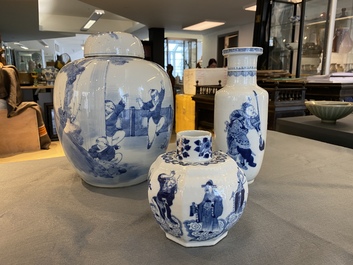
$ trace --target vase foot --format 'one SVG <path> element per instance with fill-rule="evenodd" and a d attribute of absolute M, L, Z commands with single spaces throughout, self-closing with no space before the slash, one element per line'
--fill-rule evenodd
<path fill-rule="evenodd" d="M 322 119 L 321 122 L 323 123 L 332 124 L 336 124 L 336 120 L 328 120 Z"/>
<path fill-rule="evenodd" d="M 228 235 L 228 231 L 221 235 L 211 240 L 203 241 L 192 241 L 186 242 L 179 238 L 173 236 L 167 233 L 166 232 L 166 237 L 171 240 L 185 247 L 199 247 L 208 246 L 212 246 L 216 244 Z"/>

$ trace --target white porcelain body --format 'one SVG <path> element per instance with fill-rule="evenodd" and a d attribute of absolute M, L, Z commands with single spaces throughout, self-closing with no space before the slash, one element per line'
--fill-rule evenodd
<path fill-rule="evenodd" d="M 193 140 L 189 143 L 178 141 L 177 146 L 177 151 L 172 151 L 159 156 L 151 166 L 149 176 L 148 199 L 156 221 L 165 233 L 167 238 L 186 247 L 213 246 L 226 236 L 230 228 L 237 223 L 243 212 L 246 205 L 248 194 L 248 184 L 245 175 L 233 159 L 223 152 L 213 152 L 207 146 L 206 142 L 201 140 L 197 143 L 198 151 L 205 160 L 201 162 L 188 162 L 187 158 L 181 160 L 180 153 L 181 149 L 195 150 L 197 148 L 188 148 Z"/>
<path fill-rule="evenodd" d="M 140 40 L 135 36 L 131 34 L 123 32 L 104 32 L 90 35 L 87 39 L 84 46 L 84 57 L 107 56 L 116 56 L 114 55 L 142 58 L 144 58 L 144 51 L 143 46 Z"/>
<path fill-rule="evenodd" d="M 174 111 L 172 89 L 169 77 L 159 65 L 139 58 L 119 55 L 115 56 L 96 56 L 84 58 L 65 65 L 60 71 L 56 78 L 54 90 L 54 104 L 55 118 L 59 139 L 62 144 L 65 154 L 85 182 L 95 186 L 104 187 L 120 187 L 133 185 L 147 180 L 149 168 L 158 155 L 164 153 L 168 145 L 172 131 Z M 98 45 L 96 49 L 100 49 Z"/>
<path fill-rule="evenodd" d="M 225 152 L 233 158 L 244 172 L 250 185 L 253 181 L 258 174 L 262 164 L 266 143 L 268 111 L 268 92 L 257 85 L 256 79 L 257 65 L 257 56 L 262 53 L 262 48 L 252 47 L 240 47 L 238 48 L 231 48 L 223 50 L 223 54 L 228 57 L 228 76 L 226 85 L 216 93 L 215 98 L 214 123 L 215 141 L 215 150 L 219 150 Z"/>

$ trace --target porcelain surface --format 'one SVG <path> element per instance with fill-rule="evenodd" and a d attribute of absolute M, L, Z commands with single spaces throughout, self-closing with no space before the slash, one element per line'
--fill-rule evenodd
<path fill-rule="evenodd" d="M 215 106 L 214 121 L 216 150 L 225 152 L 236 161 L 238 165 L 244 172 L 247 178 L 249 184 L 253 182 L 260 170 L 263 160 L 266 142 L 267 130 L 268 102 L 268 95 L 267 91 L 258 86 L 256 82 L 257 62 L 257 56 L 262 53 L 262 48 L 254 47 L 241 47 L 237 48 L 224 49 L 223 54 L 228 57 L 228 76 L 226 85 L 215 93 Z"/>
<path fill-rule="evenodd" d="M 248 194 L 248 185 L 245 175 L 233 159 L 223 152 L 209 152 L 211 144 L 211 137 L 203 137 L 198 140 L 192 139 L 187 144 L 184 137 L 179 142 L 176 151 L 172 151 L 159 156 L 150 168 L 148 195 L 150 206 L 157 223 L 166 234 L 167 238 L 186 247 L 212 246 L 216 244 L 226 236 L 230 228 L 238 222 L 246 205 Z M 198 157 L 209 158 L 195 162 L 191 153 L 198 153 Z M 207 148 L 199 148 L 201 142 Z M 181 151 L 187 149 L 190 156 Z M 185 157 L 179 157 L 183 153 Z"/>
<path fill-rule="evenodd" d="M 136 37 L 128 33 L 120 32 L 106 32 L 94 34 L 89 36 L 86 41 L 84 47 L 84 57 L 101 56 L 126 56 L 131 57 L 144 58 L 144 51 L 143 46 L 140 40 Z"/>
<path fill-rule="evenodd" d="M 321 122 L 326 123 L 336 123 L 336 121 L 349 115 L 353 112 L 353 103 L 351 102 L 333 101 L 306 101 L 305 104 L 308 110 L 314 115 L 320 119 L 321 119 Z"/>
<path fill-rule="evenodd" d="M 207 131 L 195 130 L 190 130 L 177 133 L 177 143 L 176 141 L 177 149 L 177 156 L 181 164 L 182 162 L 187 164 L 192 163 L 209 162 L 212 157 L 212 137 L 211 133 Z"/>
<path fill-rule="evenodd" d="M 102 187 L 120 187 L 133 185 L 145 181 L 147 177 L 149 168 L 158 155 L 164 153 L 168 145 L 172 131 L 174 111 L 173 100 L 173 94 L 169 78 L 165 71 L 157 64 L 137 58 L 124 56 L 98 56 L 80 59 L 65 65 L 60 71 L 55 81 L 54 98 L 55 119 L 59 138 L 62 144 L 66 156 L 76 169 L 84 181 L 92 185 Z"/>

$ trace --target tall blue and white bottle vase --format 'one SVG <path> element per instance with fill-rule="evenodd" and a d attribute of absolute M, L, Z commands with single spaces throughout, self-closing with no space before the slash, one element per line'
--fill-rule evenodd
<path fill-rule="evenodd" d="M 268 92 L 257 85 L 257 57 L 262 54 L 263 49 L 259 47 L 237 47 L 223 50 L 223 55 L 227 58 L 228 64 L 228 70 L 227 83 L 222 89 L 218 90 L 215 96 L 214 122 L 215 142 L 216 149 L 225 152 L 235 160 L 240 168 L 244 171 L 249 184 L 253 182 L 260 170 L 265 152 L 267 131 L 268 109 Z"/>
<path fill-rule="evenodd" d="M 149 167 L 158 156 L 166 151 L 172 132 L 174 112 L 173 93 L 170 80 L 164 69 L 155 63 L 144 60 L 144 51 L 141 41 L 131 34 L 120 32 L 107 32 L 90 35 L 87 39 L 84 48 L 85 57 L 67 64 L 60 70 L 56 78 L 54 88 L 54 109 L 57 132 L 66 156 L 84 181 L 94 186 L 105 187 L 121 187 L 134 185 L 147 180 Z"/>
<path fill-rule="evenodd" d="M 148 197 L 151 209 L 158 224 L 165 233 L 167 238 L 185 247 L 213 246 L 224 238 L 228 232 L 239 220 L 245 208 L 248 196 L 248 184 L 244 172 L 239 168 L 234 160 L 225 153 L 217 151 L 212 151 L 212 136 L 210 132 L 198 130 L 177 132 L 177 149 L 160 155 L 151 166 L 149 174 Z"/>

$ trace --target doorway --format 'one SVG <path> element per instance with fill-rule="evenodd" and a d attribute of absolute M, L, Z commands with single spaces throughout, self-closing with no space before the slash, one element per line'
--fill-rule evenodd
<path fill-rule="evenodd" d="M 175 77 L 183 78 L 184 69 L 196 68 L 197 58 L 197 39 L 177 39 L 165 38 L 165 67 L 170 63 L 173 67 L 173 73 Z"/>
<path fill-rule="evenodd" d="M 227 33 L 228 34 L 218 36 L 217 55 L 218 67 L 226 67 L 227 65 L 227 61 L 222 54 L 223 49 L 228 48 L 234 47 L 238 47 L 238 30 L 237 32 Z"/>

